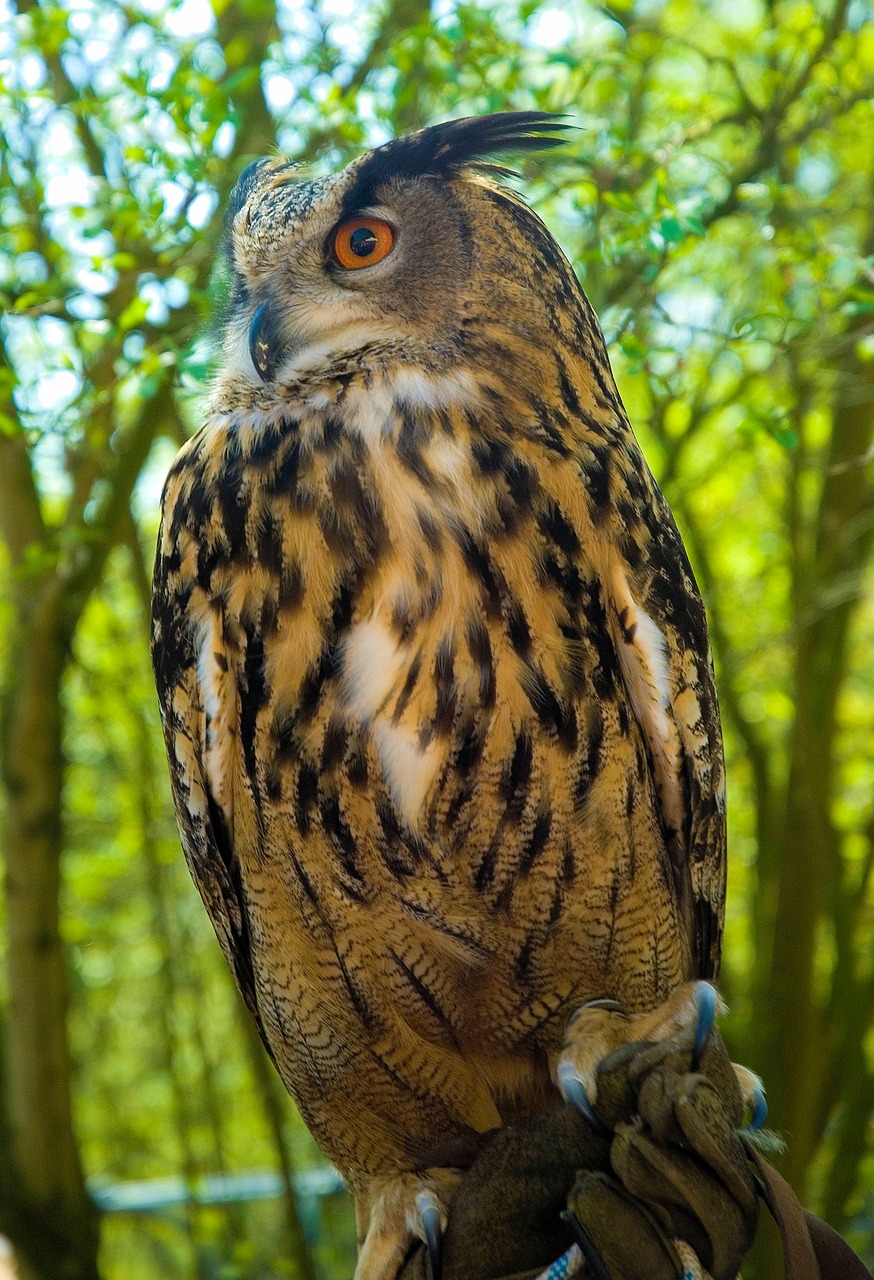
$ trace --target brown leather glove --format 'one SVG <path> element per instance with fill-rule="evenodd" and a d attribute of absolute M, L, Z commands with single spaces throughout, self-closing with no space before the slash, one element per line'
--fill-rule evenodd
<path fill-rule="evenodd" d="M 602 1134 L 557 1097 L 550 1106 L 488 1136 L 487 1143 L 453 1195 L 443 1245 L 443 1280 L 507 1280 L 536 1275 L 569 1247 L 574 1238 L 560 1216 L 567 1206 L 567 1194 L 579 1169 L 602 1169 L 609 1163 L 610 1134 Z M 432 1280 L 424 1248 L 415 1249 L 398 1280 Z"/>
<path fill-rule="evenodd" d="M 640 1277 L 669 1280 L 683 1276 L 683 1266 L 673 1241 L 686 1241 L 714 1280 L 733 1280 L 755 1236 L 758 1212 L 757 1186 L 738 1130 L 743 1122 L 743 1106 L 737 1082 L 720 1037 L 712 1032 L 697 1071 L 691 1069 L 691 1032 L 656 1044 L 626 1046 L 604 1060 L 599 1070 L 596 1114 L 613 1132 L 609 1173 L 581 1174 L 570 1193 L 569 1205 L 591 1239 L 611 1280 L 636 1280 Z"/>
<path fill-rule="evenodd" d="M 600 1064 L 596 1109 L 603 1133 L 562 1102 L 497 1132 L 467 1173 L 452 1199 L 444 1242 L 444 1280 L 531 1280 L 558 1259 L 581 1233 L 573 1222 L 562 1221 L 561 1212 L 569 1207 L 584 1230 L 584 1241 L 593 1245 L 610 1280 L 682 1280 L 683 1264 L 672 1241 L 677 1237 L 689 1243 L 717 1280 L 733 1278 L 754 1236 L 757 1217 L 756 1186 L 736 1129 L 742 1122 L 742 1105 L 735 1077 L 720 1037 L 713 1033 L 697 1071 L 691 1071 L 691 1040 L 680 1037 L 662 1043 L 626 1045 Z M 402 1272 L 402 1280 L 428 1280 L 430 1272 L 423 1250 L 416 1250 Z"/>

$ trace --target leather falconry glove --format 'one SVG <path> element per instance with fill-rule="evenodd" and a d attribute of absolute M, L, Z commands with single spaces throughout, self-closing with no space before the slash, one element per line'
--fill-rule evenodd
<path fill-rule="evenodd" d="M 593 1280 L 684 1280 L 690 1252 L 674 1242 L 686 1241 L 715 1280 L 733 1280 L 754 1237 L 757 1220 L 757 1186 L 738 1128 L 743 1122 L 743 1108 L 735 1074 L 720 1037 L 712 1032 L 695 1071 L 690 1033 L 660 1042 L 626 1045 L 605 1059 L 599 1069 L 594 1126 L 563 1102 L 487 1136 L 484 1147 L 452 1198 L 443 1249 L 443 1280 L 533 1280 L 545 1273 L 552 1280 L 581 1271 L 579 1255 L 567 1252 L 575 1242 L 581 1245 Z M 400 1280 L 430 1280 L 425 1250 L 416 1250 L 407 1263 Z"/>
<path fill-rule="evenodd" d="M 585 1231 L 579 1240 L 585 1255 L 585 1235 L 594 1247 L 590 1268 L 597 1277 L 596 1253 L 611 1280 L 671 1280 L 695 1273 L 695 1258 L 714 1280 L 733 1280 L 755 1236 L 758 1212 L 757 1186 L 739 1130 L 743 1122 L 743 1105 L 735 1073 L 719 1035 L 712 1032 L 694 1070 L 691 1034 L 685 1034 L 658 1043 L 627 1046 L 606 1058 L 599 1069 L 596 1115 L 612 1133 L 609 1172 L 579 1174 L 569 1197 L 569 1207 Z"/>

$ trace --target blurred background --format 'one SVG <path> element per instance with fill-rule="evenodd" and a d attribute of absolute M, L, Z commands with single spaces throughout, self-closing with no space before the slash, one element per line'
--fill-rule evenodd
<path fill-rule="evenodd" d="M 467 4 L 456 0 L 61 0 L 0 2 L 0 626 L 4 850 L 0 1228 L 15 1244 L 26 1280 L 256 1280 L 279 1276 L 347 1280 L 354 1251 L 350 1206 L 278 1084 L 241 1007 L 179 852 L 147 653 L 149 580 L 162 478 L 177 447 L 197 426 L 211 356 L 210 323 L 219 295 L 221 210 L 240 170 L 253 157 L 278 150 L 325 172 L 391 135 L 454 115 L 533 107 L 568 112 L 580 129 L 563 151 L 525 163 L 521 188 L 559 237 L 603 322 L 621 391 L 681 527 L 708 604 L 729 759 L 731 888 L 722 989 L 733 1010 L 725 1026 L 733 1055 L 764 1074 L 793 1185 L 874 1263 L 874 885 L 874 605 L 870 569 L 874 536 L 874 7 L 865 0 L 618 0 L 611 6 L 559 0 Z"/>

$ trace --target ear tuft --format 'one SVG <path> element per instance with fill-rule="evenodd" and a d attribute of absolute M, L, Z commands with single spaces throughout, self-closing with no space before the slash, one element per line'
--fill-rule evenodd
<path fill-rule="evenodd" d="M 376 149 L 364 158 L 356 175 L 355 192 L 362 193 L 394 177 L 451 177 L 466 166 L 494 173 L 508 172 L 489 162 L 491 157 L 514 152 L 546 150 L 559 146 L 565 141 L 564 134 L 575 126 L 565 122 L 566 116 L 540 111 L 501 112 L 481 117 L 467 117 L 442 123 L 391 141 Z"/>

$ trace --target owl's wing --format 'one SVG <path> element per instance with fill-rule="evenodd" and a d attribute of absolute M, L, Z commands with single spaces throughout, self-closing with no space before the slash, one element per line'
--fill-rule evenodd
<path fill-rule="evenodd" d="M 170 770 L 172 794 L 186 860 L 244 1000 L 260 1029 L 247 919 L 238 866 L 223 813 L 209 787 L 204 761 L 206 716 L 197 675 L 197 656 L 185 604 L 191 593 L 182 589 L 179 558 L 166 537 L 167 507 L 160 532 L 153 583 L 152 624 L 152 658 Z"/>
<path fill-rule="evenodd" d="M 600 547 L 599 568 L 624 684 L 648 749 L 680 905 L 689 926 L 694 977 L 715 978 L 718 974 L 723 926 L 726 872 L 726 840 L 723 747 L 705 611 L 683 543 L 665 499 L 656 486 L 637 447 L 630 442 L 619 451 L 612 479 L 617 493 L 602 521 L 593 521 L 592 534 Z M 584 456 L 583 478 L 590 479 Z"/>

